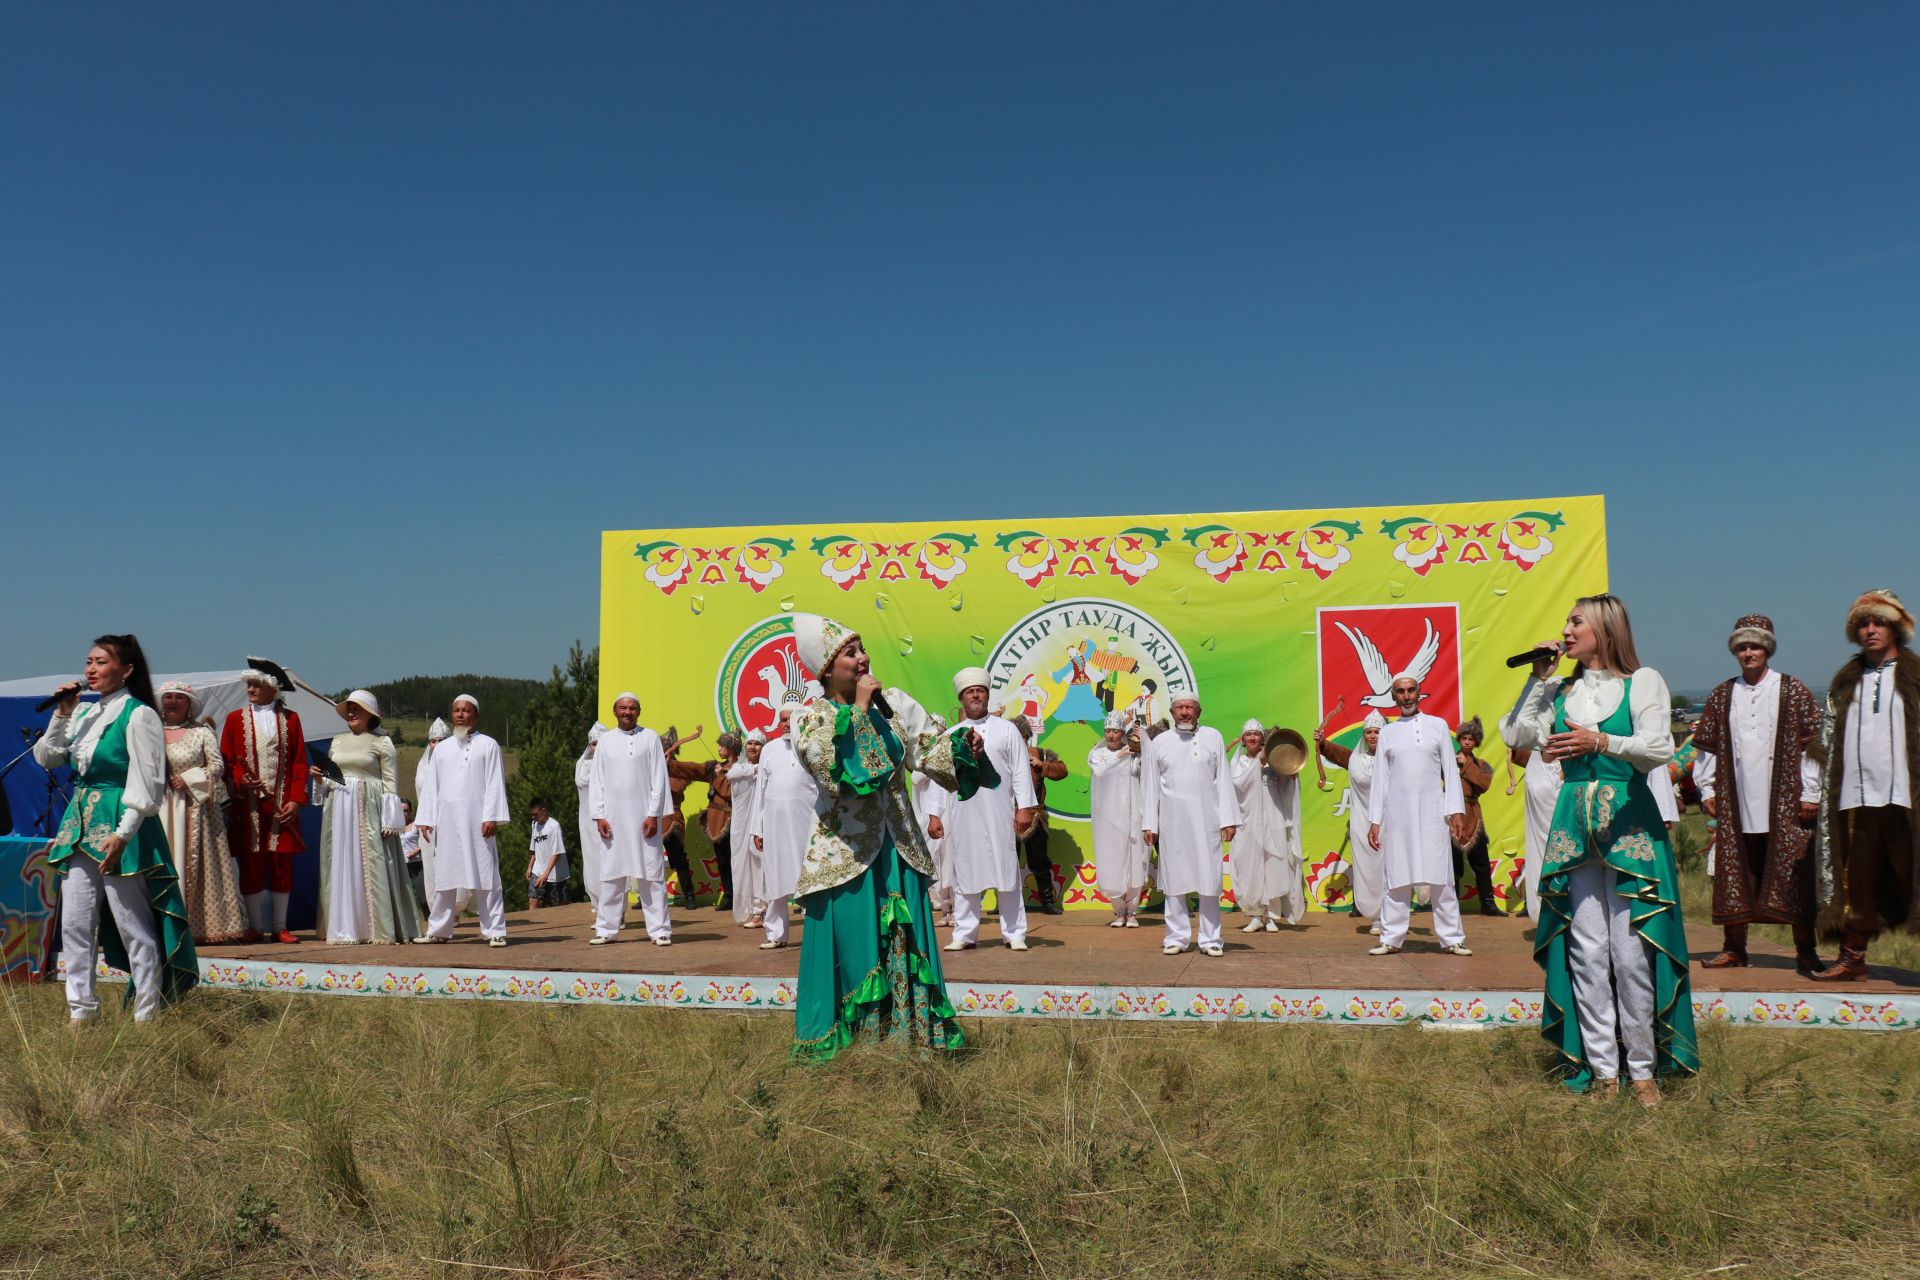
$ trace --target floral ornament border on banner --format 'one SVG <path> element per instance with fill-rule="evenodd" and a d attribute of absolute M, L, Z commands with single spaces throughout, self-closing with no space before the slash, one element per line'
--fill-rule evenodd
<path fill-rule="evenodd" d="M 1252 987 L 1241 988 L 952 983 L 946 985 L 956 1012 L 963 1016 L 1131 1020 L 1179 1024 L 1209 1022 L 1365 1026 L 1400 1026 L 1420 1023 L 1447 1028 L 1538 1027 L 1542 1013 L 1539 991 L 1334 990 Z M 786 1012 L 794 1008 L 798 980 L 784 977 L 604 973 L 201 959 L 202 983 L 212 989 L 298 994 L 504 1001 L 537 1004 Z M 1920 994 L 1837 995 L 1820 992 L 1720 992 L 1694 996 L 1695 1019 L 1724 1025 L 1886 1031 L 1920 1031 Z M 100 964 L 101 977 L 124 980 L 125 973 Z"/>

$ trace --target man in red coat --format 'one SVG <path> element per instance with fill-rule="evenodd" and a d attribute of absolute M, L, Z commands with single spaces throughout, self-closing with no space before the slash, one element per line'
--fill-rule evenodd
<path fill-rule="evenodd" d="M 229 713 L 221 735 L 221 747 L 234 798 L 227 811 L 229 847 L 240 863 L 240 888 L 249 916 L 248 943 L 270 934 L 283 944 L 299 941 L 286 927 L 292 883 L 292 856 L 305 850 L 299 826 L 299 809 L 307 799 L 310 765 L 300 720 L 280 699 L 281 685 L 273 674 L 250 669 L 245 674 L 249 705 Z"/>

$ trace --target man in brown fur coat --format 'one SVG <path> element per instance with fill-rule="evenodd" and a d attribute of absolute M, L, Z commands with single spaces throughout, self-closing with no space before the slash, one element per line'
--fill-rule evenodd
<path fill-rule="evenodd" d="M 1901 927 L 1920 932 L 1920 902 L 1916 902 L 1916 861 L 1920 861 L 1920 825 L 1913 821 L 1914 801 L 1920 794 L 1920 658 L 1907 650 L 1914 636 L 1915 617 L 1890 590 L 1876 590 L 1860 595 L 1848 613 L 1847 634 L 1861 649 L 1833 678 L 1827 701 L 1830 711 L 1825 806 L 1836 905 L 1842 911 L 1843 949 L 1834 964 L 1813 976 L 1822 982 L 1865 978 L 1867 943 L 1884 927 Z"/>

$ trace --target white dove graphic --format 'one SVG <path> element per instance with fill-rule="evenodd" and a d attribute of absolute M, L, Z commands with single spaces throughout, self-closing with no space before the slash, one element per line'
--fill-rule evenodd
<path fill-rule="evenodd" d="M 1439 649 L 1439 636 L 1430 619 L 1424 619 L 1425 636 L 1411 662 L 1397 672 L 1391 669 L 1375 644 L 1363 633 L 1336 620 L 1334 624 L 1351 641 L 1371 691 L 1370 695 L 1359 699 L 1362 706 L 1391 711 L 1396 706 L 1390 690 L 1393 681 L 1402 675 L 1423 681 L 1437 660 Z"/>

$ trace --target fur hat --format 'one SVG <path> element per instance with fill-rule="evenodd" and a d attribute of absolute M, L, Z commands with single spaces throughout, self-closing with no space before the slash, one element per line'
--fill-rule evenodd
<path fill-rule="evenodd" d="M 1754 643 L 1763 648 L 1770 658 L 1775 652 L 1777 644 L 1772 620 L 1764 614 L 1748 614 L 1738 619 L 1727 641 L 1730 653 L 1744 643 Z"/>
<path fill-rule="evenodd" d="M 1859 622 L 1864 618 L 1871 617 L 1882 619 L 1894 625 L 1899 632 L 1900 642 L 1904 647 L 1912 642 L 1915 630 L 1915 617 L 1889 588 L 1867 591 L 1857 598 L 1850 608 L 1846 624 L 1846 637 L 1850 643 L 1858 643 L 1857 630 Z"/>
<path fill-rule="evenodd" d="M 1486 740 L 1484 729 L 1480 718 L 1476 716 L 1462 723 L 1456 733 L 1456 737 L 1472 736 L 1478 744 L 1484 744 Z"/>

